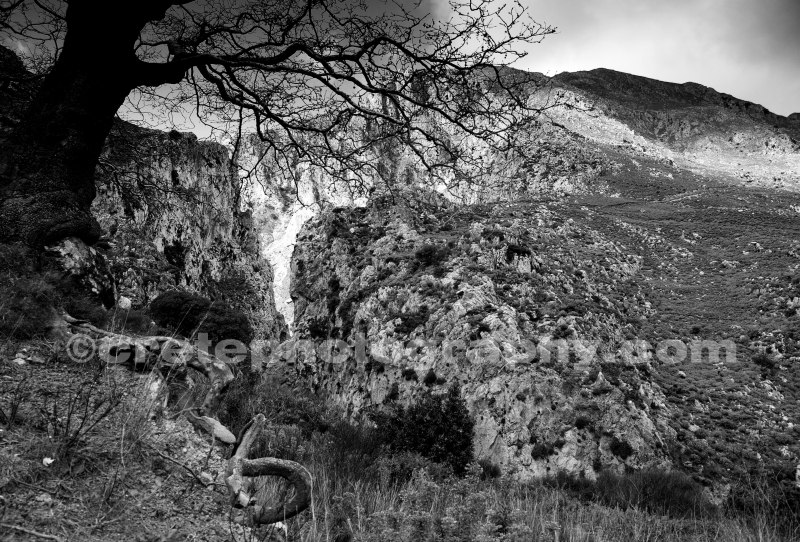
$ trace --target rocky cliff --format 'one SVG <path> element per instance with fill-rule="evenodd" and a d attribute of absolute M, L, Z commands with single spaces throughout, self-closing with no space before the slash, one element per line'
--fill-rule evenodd
<path fill-rule="evenodd" d="M 477 454 L 524 478 L 564 471 L 594 477 L 601 468 L 643 467 L 662 463 L 675 439 L 663 393 L 649 383 L 652 359 L 623 354 L 617 348 L 650 312 L 635 281 L 642 260 L 607 237 L 559 215 L 557 209 L 528 204 L 511 204 L 480 208 L 436 208 L 423 204 L 406 209 L 375 201 L 369 208 L 329 213 L 312 222 L 301 235 L 294 255 L 292 282 L 298 340 L 337 337 L 356 348 L 363 343 L 365 355 L 342 355 L 287 359 L 319 389 L 326 391 L 355 414 L 396 401 L 406 404 L 425 390 L 442 390 L 456 381 L 477 421 L 475 439 Z"/>
<path fill-rule="evenodd" d="M 524 479 L 564 471 L 593 478 L 599 471 L 669 465 L 692 472 L 714 492 L 726 493 L 726 481 L 757 471 L 794 485 L 798 463 L 800 330 L 797 325 L 797 285 L 785 271 L 799 268 L 793 232 L 800 233 L 800 217 L 793 211 L 771 213 L 750 189 L 720 188 L 697 197 L 670 202 L 590 195 L 467 206 L 444 202 L 399 204 L 377 199 L 363 209 L 332 209 L 309 222 L 299 236 L 292 263 L 292 295 L 295 307 L 295 337 L 272 358 L 271 369 L 303 379 L 319 393 L 327 394 L 355 417 L 396 402 L 407 404 L 426 391 L 441 392 L 454 382 L 459 385 L 476 420 L 475 453 Z M 790 209 L 800 198 L 786 193 L 770 202 L 771 209 Z"/>
<path fill-rule="evenodd" d="M 193 291 L 244 311 L 253 323 L 257 339 L 277 339 L 286 333 L 283 317 L 275 310 L 272 267 L 264 257 L 252 211 L 242 197 L 243 185 L 228 149 L 221 145 L 200 141 L 192 134 L 145 129 L 117 119 L 108 138 L 96 172 L 96 196 L 92 211 L 108 234 L 98 247 L 87 248 L 72 244 L 58 248 L 72 259 L 93 258 L 99 251 L 104 257 L 114 282 L 101 287 L 113 293 L 106 303 L 116 303 L 124 309 L 143 307 L 160 293 L 177 288 Z M 36 83 L 13 52 L 0 46 L 0 140 L 13 129 L 36 88 Z"/>
<path fill-rule="evenodd" d="M 522 155 L 492 157 L 497 176 L 468 194 L 418 197 L 426 191 L 413 183 L 405 201 L 375 197 L 362 208 L 326 208 L 297 234 L 290 277 L 296 335 L 272 361 L 274 367 L 302 377 L 319 392 L 327 393 L 355 416 L 458 383 L 476 420 L 476 453 L 523 478 L 562 471 L 594 477 L 599 470 L 668 465 L 692 472 L 714 492 L 725 493 L 726 481 L 760 471 L 799 488 L 798 341 L 794 239 L 800 232 L 800 155 L 796 117 L 782 118 L 758 106 L 695 84 L 670 84 L 606 70 L 559 75 L 531 92 L 531 102 L 548 109 L 521 137 Z M 669 357 L 684 348 L 687 355 L 677 361 Z"/>
<path fill-rule="evenodd" d="M 119 121 L 112 130 L 97 170 L 97 195 L 92 208 L 104 229 L 110 232 L 111 246 L 107 254 L 113 274 L 117 278 L 119 295 L 128 298 L 135 308 L 145 305 L 161 292 L 175 287 L 196 292 L 243 310 L 255 325 L 257 338 L 280 338 L 285 331 L 283 319 L 275 309 L 272 268 L 263 256 L 258 231 L 252 218 L 253 212 L 242 201 L 242 184 L 227 148 L 217 144 L 201 142 L 192 134 L 149 130 Z"/>

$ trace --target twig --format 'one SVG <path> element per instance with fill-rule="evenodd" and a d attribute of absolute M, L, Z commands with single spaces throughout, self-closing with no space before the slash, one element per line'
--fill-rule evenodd
<path fill-rule="evenodd" d="M 27 483 L 20 480 L 13 480 L 13 483 L 22 485 L 35 490 L 42 491 L 46 492 L 52 495 L 57 495 L 61 491 L 66 489 L 60 485 L 55 489 L 50 489 L 43 486 L 39 486 Z M 66 490 L 70 493 L 72 493 L 71 490 Z"/>
<path fill-rule="evenodd" d="M 207 482 L 202 480 L 191 468 L 177 460 L 161 452 L 153 446 L 148 444 L 147 446 L 158 455 L 162 458 L 171 462 L 176 465 L 181 467 L 191 474 L 192 477 L 200 483 L 202 487 L 207 487 L 208 485 L 219 486 L 224 485 L 216 482 Z"/>
<path fill-rule="evenodd" d="M 64 539 L 58 536 L 39 532 L 19 526 L 5 523 L 0 523 L 0 527 L 18 531 L 27 534 L 37 537 L 50 540 L 54 540 L 60 542 L 64 542 Z"/>

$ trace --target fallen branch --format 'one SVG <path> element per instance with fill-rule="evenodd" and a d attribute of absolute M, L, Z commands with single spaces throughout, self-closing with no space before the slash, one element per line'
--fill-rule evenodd
<path fill-rule="evenodd" d="M 60 319 L 75 332 L 87 334 L 97 339 L 100 352 L 105 352 L 110 363 L 130 364 L 136 369 L 157 367 L 163 374 L 169 375 L 180 374 L 184 368 L 190 367 L 203 374 L 209 379 L 210 387 L 201 405 L 186 409 L 185 416 L 195 426 L 207 432 L 225 444 L 234 444 L 235 436 L 221 423 L 209 415 L 215 411 L 223 393 L 234 379 L 233 372 L 227 363 L 197 348 L 187 341 L 165 336 L 131 337 L 101 329 L 81 320 L 76 319 L 66 314 L 61 314 Z"/>
<path fill-rule="evenodd" d="M 252 524 L 271 524 L 291 518 L 306 509 L 310 504 L 312 481 L 309 473 L 304 467 L 296 462 L 274 458 L 264 458 L 248 459 L 249 451 L 257 441 L 266 423 L 264 415 L 258 414 L 244 433 L 233 455 L 228 462 L 226 474 L 226 481 L 231 497 L 232 505 L 236 508 L 256 507 L 252 515 Z M 245 491 L 244 477 L 277 476 L 284 478 L 294 489 L 294 495 L 286 501 L 276 506 L 268 507 L 264 505 L 258 506 L 256 499 Z"/>
<path fill-rule="evenodd" d="M 64 539 L 58 536 L 39 532 L 19 526 L 5 523 L 0 523 L 0 527 L 9 529 L 24 533 L 33 536 L 44 539 L 53 540 L 60 542 L 64 542 Z"/>
<path fill-rule="evenodd" d="M 188 421 L 223 443 L 232 444 L 238 442 L 233 435 L 220 421 L 208 415 L 214 411 L 222 395 L 234 377 L 232 370 L 225 362 L 198 349 L 186 341 L 162 336 L 134 338 L 103 330 L 65 314 L 61 316 L 63 324 L 78 332 L 89 334 L 99 340 L 100 351 L 107 354 L 107 363 L 132 364 L 134 369 L 157 367 L 168 376 L 181 373 L 183 368 L 190 367 L 206 375 L 210 382 L 210 388 L 201 406 L 185 409 L 184 414 Z M 267 421 L 263 414 L 258 414 L 245 429 L 227 464 L 225 481 L 231 496 L 232 505 L 237 508 L 255 507 L 250 515 L 253 525 L 274 524 L 292 517 L 306 509 L 310 505 L 312 481 L 309 472 L 301 465 L 296 462 L 274 458 L 248 458 Z M 276 476 L 283 478 L 294 490 L 291 497 L 275 506 L 258 505 L 255 498 L 245 491 L 245 477 Z M 206 486 L 202 479 L 187 466 L 151 447 L 159 456 L 187 470 L 197 481 Z M 168 350 L 171 355 L 164 355 Z"/>

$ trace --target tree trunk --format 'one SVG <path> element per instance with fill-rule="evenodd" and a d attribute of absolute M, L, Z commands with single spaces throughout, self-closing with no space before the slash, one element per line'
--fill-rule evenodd
<path fill-rule="evenodd" d="M 78 236 L 92 243 L 100 236 L 100 229 L 90 212 L 90 205 L 95 196 L 94 169 L 115 114 L 130 89 L 123 91 L 112 89 L 105 81 L 72 62 L 59 60 L 58 66 L 47 78 L 20 124 L 11 136 L 0 176 L 0 238 L 7 240 L 21 240 L 37 246 L 69 236 Z"/>
<path fill-rule="evenodd" d="M 0 158 L 0 240 L 25 242 L 35 246 L 41 246 L 68 236 L 77 236 L 91 243 L 101 235 L 100 227 L 91 214 L 90 207 L 95 195 L 94 170 L 117 111 L 136 84 L 132 75 L 135 62 L 134 47 L 139 31 L 146 22 L 141 13 L 132 13 L 131 3 L 84 0 L 71 1 L 67 13 L 67 32 L 62 51 L 53 69 L 47 76 L 20 123 L 11 135 Z"/>

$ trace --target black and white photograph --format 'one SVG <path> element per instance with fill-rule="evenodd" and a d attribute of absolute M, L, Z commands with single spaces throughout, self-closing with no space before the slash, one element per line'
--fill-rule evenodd
<path fill-rule="evenodd" d="M 0 0 L 0 541 L 28 542 L 800 542 L 800 0 Z"/>

